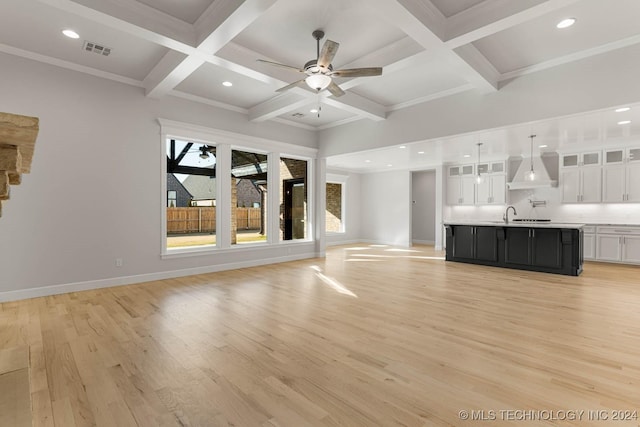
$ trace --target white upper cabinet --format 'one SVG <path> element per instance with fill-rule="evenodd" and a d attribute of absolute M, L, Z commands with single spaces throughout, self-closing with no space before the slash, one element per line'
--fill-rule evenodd
<path fill-rule="evenodd" d="M 601 155 L 601 151 L 590 151 L 582 153 L 577 153 L 565 154 L 561 156 L 561 161 L 562 199 L 563 203 L 599 203 L 602 199 L 602 178 Z"/>
<path fill-rule="evenodd" d="M 474 205 L 474 191 L 475 177 L 474 173 L 475 167 L 471 164 L 467 165 L 448 166 L 447 183 L 447 204 L 452 205 Z"/>
<path fill-rule="evenodd" d="M 489 204 L 500 205 L 505 204 L 506 200 L 506 185 L 505 162 L 489 162 L 487 163 L 479 163 L 476 168 L 483 178 L 482 182 L 476 184 L 476 195 L 475 199 L 477 205 L 485 205 Z"/>
<path fill-rule="evenodd" d="M 577 153 L 565 154 L 561 156 L 561 167 L 566 168 L 572 167 L 593 166 L 600 166 L 601 162 L 601 151 L 589 151 L 582 153 Z"/>
<path fill-rule="evenodd" d="M 603 180 L 603 201 L 609 203 L 640 202 L 640 148 L 636 147 L 624 148 L 605 150 L 604 155 Z"/>

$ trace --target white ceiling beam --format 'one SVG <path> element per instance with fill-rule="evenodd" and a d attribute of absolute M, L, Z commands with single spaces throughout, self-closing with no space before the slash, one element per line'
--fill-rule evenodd
<path fill-rule="evenodd" d="M 190 56 L 176 51 L 169 51 L 156 65 L 146 77 L 143 81 L 143 85 L 146 91 L 146 96 L 154 98 L 158 98 L 167 94 L 202 65 L 204 61 L 194 56 Z"/>
<path fill-rule="evenodd" d="M 486 82 L 494 82 L 489 91 L 495 90 L 500 79 L 500 74 L 490 61 L 472 44 L 468 44 L 459 47 L 454 51 L 460 60 L 461 74 L 466 76 L 466 80 L 477 88 L 481 89 L 486 87 Z M 474 72 L 469 72 L 469 67 L 473 68 Z"/>
<path fill-rule="evenodd" d="M 429 0 L 370 0 L 373 8 L 383 17 L 399 27 L 407 34 L 432 54 L 436 55 L 455 65 L 462 78 L 473 84 L 482 92 L 496 91 L 498 87 L 497 73 L 494 77 L 488 70 L 486 57 L 484 62 L 478 57 L 483 55 L 478 51 L 471 53 L 463 51 L 461 56 L 451 48 L 445 45 L 444 38 L 444 31 L 447 20 Z"/>
<path fill-rule="evenodd" d="M 526 22 L 577 2 L 578 0 L 487 0 L 448 18 L 446 24 L 446 46 L 452 49 L 462 46 L 504 30 Z"/>
<path fill-rule="evenodd" d="M 113 1 L 95 0 L 37 0 L 45 4 L 99 23 L 106 26 L 174 50 L 187 51 L 192 50 L 196 40 L 195 33 L 191 25 L 140 2 L 128 0 Z"/>
<path fill-rule="evenodd" d="M 201 53 L 213 55 L 272 6 L 278 0 L 245 0 L 241 2 L 237 0 L 216 0 L 198 20 L 194 26 L 196 30 L 198 39 L 197 51 Z M 145 86 L 147 95 L 153 97 L 159 97 L 167 94 L 185 79 L 206 61 L 199 55 L 191 55 L 185 58 L 177 65 L 171 66 L 174 62 L 175 56 L 164 60 L 171 52 L 152 69 L 153 78 L 145 79 L 145 83 L 151 83 Z"/>

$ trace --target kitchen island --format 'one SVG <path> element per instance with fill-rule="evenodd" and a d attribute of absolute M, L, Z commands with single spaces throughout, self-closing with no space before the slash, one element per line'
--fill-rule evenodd
<path fill-rule="evenodd" d="M 546 223 L 512 223 L 481 221 L 472 222 L 460 221 L 450 221 L 444 223 L 446 231 L 446 260 L 500 267 L 577 276 L 583 271 L 583 224 Z"/>

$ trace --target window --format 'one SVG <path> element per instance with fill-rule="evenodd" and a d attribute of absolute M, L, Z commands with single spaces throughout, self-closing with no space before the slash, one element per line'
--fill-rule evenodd
<path fill-rule="evenodd" d="M 177 191 L 173 191 L 169 190 L 171 191 L 167 191 L 167 207 L 176 207 L 177 205 Z"/>
<path fill-rule="evenodd" d="M 271 257 L 270 249 L 292 241 L 299 242 L 305 251 L 312 251 L 313 228 L 313 162 L 318 150 L 312 148 L 163 119 L 158 119 L 161 126 L 162 144 L 162 181 L 161 220 L 162 234 L 161 257 L 169 259 L 216 253 L 245 253 L 237 259 L 263 259 Z M 230 255 L 216 258 L 213 263 L 226 263 L 234 258 Z M 279 256 L 277 251 L 272 256 Z"/>
<path fill-rule="evenodd" d="M 282 157 L 280 160 L 280 236 L 281 240 L 292 240 L 307 239 L 308 233 L 307 170 L 307 161 Z"/>
<path fill-rule="evenodd" d="M 267 164 L 267 155 L 247 151 L 231 150 L 231 203 L 232 207 L 231 218 L 231 244 L 265 242 L 267 238 L 266 228 L 267 182 L 268 177 Z"/>
<path fill-rule="evenodd" d="M 192 246 L 216 245 L 216 200 L 217 196 L 216 177 L 216 147 L 211 145 L 171 139 L 166 142 L 167 160 L 167 189 L 166 236 L 168 249 Z"/>
<path fill-rule="evenodd" d="M 338 183 L 326 182 L 326 211 L 325 215 L 326 225 L 326 232 L 334 232 L 332 233 L 344 232 L 343 221 L 342 190 L 343 184 Z"/>
<path fill-rule="evenodd" d="M 331 173 L 327 173 L 326 181 L 325 204 L 325 233 L 344 233 L 346 228 L 346 195 L 348 175 L 335 174 Z"/>

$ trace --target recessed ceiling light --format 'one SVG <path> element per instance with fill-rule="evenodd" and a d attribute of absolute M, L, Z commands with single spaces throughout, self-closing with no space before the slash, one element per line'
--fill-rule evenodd
<path fill-rule="evenodd" d="M 632 108 L 628 107 L 620 107 L 622 108 L 618 108 L 614 111 L 617 112 L 625 112 L 630 110 Z"/>
<path fill-rule="evenodd" d="M 318 109 L 314 109 L 316 108 L 312 109 L 311 108 L 310 113 L 318 113 Z"/>
<path fill-rule="evenodd" d="M 466 154 L 462 157 L 467 158 L 471 157 L 471 155 L 470 154 Z"/>
<path fill-rule="evenodd" d="M 419 151 L 418 154 L 423 154 L 426 152 L 422 151 Z"/>
<path fill-rule="evenodd" d="M 369 159 L 365 160 L 365 163 L 370 163 L 371 161 L 372 160 L 367 160 Z"/>
<path fill-rule="evenodd" d="M 392 164 L 387 164 L 387 167 L 392 167 Z"/>
<path fill-rule="evenodd" d="M 545 144 L 542 145 L 539 145 L 539 148 L 546 148 L 549 146 Z"/>
<path fill-rule="evenodd" d="M 74 31 L 69 29 L 66 29 L 61 32 L 65 35 L 65 36 L 73 39 L 77 39 L 80 38 L 79 34 Z"/>
<path fill-rule="evenodd" d="M 230 87 L 233 86 L 233 83 L 228 81 L 225 81 L 221 84 L 226 87 Z"/>
<path fill-rule="evenodd" d="M 407 147 L 403 145 L 398 147 L 400 149 L 404 149 Z"/>
<path fill-rule="evenodd" d="M 632 122 L 629 120 L 622 120 L 624 121 L 620 121 L 619 120 L 618 125 L 620 125 L 630 124 Z"/>
<path fill-rule="evenodd" d="M 567 28 L 573 25 L 576 21 L 576 19 L 574 18 L 566 18 L 559 22 L 556 26 L 558 29 L 562 29 Z"/>

